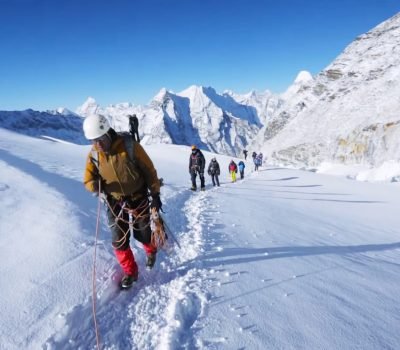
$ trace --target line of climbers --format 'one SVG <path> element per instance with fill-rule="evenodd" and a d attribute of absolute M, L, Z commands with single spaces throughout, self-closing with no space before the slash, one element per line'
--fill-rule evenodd
<path fill-rule="evenodd" d="M 130 246 L 130 239 L 131 235 L 142 244 L 147 257 L 145 266 L 150 269 L 155 265 L 158 244 L 155 238 L 154 217 L 159 218 L 158 212 L 163 209 L 160 197 L 160 187 L 162 183 L 158 176 L 152 161 L 140 143 L 138 128 L 138 118 L 134 115 L 129 117 L 130 133 L 117 133 L 110 125 L 107 119 L 101 115 L 92 115 L 85 118 L 83 125 L 84 134 L 87 139 L 92 141 L 92 147 L 87 157 L 84 175 L 84 185 L 88 191 L 98 194 L 103 200 L 106 205 L 106 212 L 114 250 L 117 259 L 124 273 L 120 284 L 121 288 L 129 288 L 138 278 L 138 267 Z M 204 155 L 196 146 L 192 146 L 192 150 L 189 162 L 189 172 L 191 176 L 192 185 L 191 189 L 196 190 L 196 178 L 199 174 L 201 190 L 205 190 L 204 172 L 206 163 Z M 211 177 L 213 186 L 219 186 L 220 166 L 214 156 L 209 164 L 207 172 Z M 232 182 L 236 182 L 236 174 L 238 169 L 242 180 L 244 176 L 245 163 L 241 160 L 237 165 L 232 159 L 228 167 Z M 253 159 L 262 162 L 262 154 L 257 155 L 253 152 Z M 257 163 L 256 171 L 258 167 L 261 163 Z"/>
<path fill-rule="evenodd" d="M 197 175 L 199 175 L 200 181 L 200 190 L 203 191 L 205 190 L 205 181 L 204 174 L 206 163 L 205 158 L 202 152 L 193 144 L 191 154 L 189 160 L 189 172 L 191 176 L 191 181 L 192 183 L 191 190 L 196 191 L 197 187 L 196 181 Z M 215 157 L 210 160 L 207 172 L 211 177 L 212 182 L 213 186 L 220 186 L 219 178 L 220 174 L 220 167 L 218 162 Z M 242 180 L 244 176 L 245 163 L 243 161 L 239 161 L 237 165 L 233 159 L 232 159 L 228 166 L 228 169 L 232 182 L 236 182 L 236 175 L 239 169 L 240 177 Z"/>
<path fill-rule="evenodd" d="M 253 162 L 255 166 L 255 171 L 258 171 L 259 166 L 261 166 L 263 161 L 263 154 L 261 152 L 258 154 L 255 152 L 253 152 L 252 155 Z"/>
<path fill-rule="evenodd" d="M 257 171 L 260 165 L 261 167 L 263 160 L 263 155 L 261 152 L 258 154 L 255 152 L 253 152 L 252 155 L 253 162 L 255 166 L 255 169 L 253 170 Z M 248 150 L 244 149 L 243 152 L 245 160 L 247 159 Z"/>

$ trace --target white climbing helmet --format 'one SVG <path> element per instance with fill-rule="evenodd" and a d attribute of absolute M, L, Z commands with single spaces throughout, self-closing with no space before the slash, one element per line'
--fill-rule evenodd
<path fill-rule="evenodd" d="M 98 114 L 94 115 L 91 115 L 85 118 L 84 122 L 83 123 L 83 129 L 85 137 L 89 140 L 93 140 L 100 137 L 104 135 L 109 131 L 110 127 L 110 125 L 107 119 L 102 115 L 96 115 Z"/>

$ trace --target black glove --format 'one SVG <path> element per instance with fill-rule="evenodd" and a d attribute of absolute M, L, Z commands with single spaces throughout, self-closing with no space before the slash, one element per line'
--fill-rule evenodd
<path fill-rule="evenodd" d="M 162 203 L 159 194 L 154 194 L 153 196 L 152 194 L 152 199 L 150 204 L 150 208 L 154 208 L 158 211 L 162 209 Z"/>

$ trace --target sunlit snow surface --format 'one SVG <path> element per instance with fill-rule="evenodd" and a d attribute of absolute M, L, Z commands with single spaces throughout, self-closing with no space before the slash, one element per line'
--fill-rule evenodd
<path fill-rule="evenodd" d="M 191 193 L 188 169 L 189 147 L 168 145 L 145 146 L 165 183 L 162 192 L 166 220 L 181 245 L 159 253 L 155 268 L 149 272 L 144 267 L 145 258 L 141 245 L 132 243 L 140 270 L 139 282 L 131 291 L 119 292 L 117 285 L 121 272 L 115 260 L 103 211 L 97 251 L 96 307 L 101 349 L 396 349 L 400 348 L 400 310 L 398 299 L 400 292 L 400 216 L 400 191 L 397 183 L 365 183 L 338 176 L 265 166 L 258 173 L 250 173 L 253 164 L 247 160 L 245 180 L 230 184 L 228 177 L 228 157 L 217 156 L 221 166 L 221 188 L 213 188 L 207 175 L 205 192 Z M 2 260 L 0 267 L 0 349 L 95 349 L 96 343 L 92 311 L 92 272 L 97 200 L 85 191 L 81 181 L 88 147 L 28 137 L 0 129 L 0 252 Z M 205 153 L 208 164 L 213 154 Z M 344 174 L 343 170 L 335 168 L 336 173 Z"/>

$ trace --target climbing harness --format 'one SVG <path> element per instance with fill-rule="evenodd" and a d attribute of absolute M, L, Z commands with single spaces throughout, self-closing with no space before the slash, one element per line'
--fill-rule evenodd
<path fill-rule="evenodd" d="M 138 226 L 139 223 L 147 220 L 149 216 L 149 203 L 146 197 L 136 208 L 130 208 L 128 200 L 122 200 L 115 203 L 113 208 L 107 200 L 106 201 L 107 206 L 114 217 L 115 226 L 116 225 L 124 235 L 118 240 L 114 242 L 113 246 L 117 250 L 125 244 L 128 234 L 133 234 L 133 230 L 139 230 L 141 231 L 147 228 L 150 224 L 150 221 L 144 226 Z M 128 229 L 124 230 L 119 223 L 121 222 L 128 224 Z M 115 208 L 117 205 L 121 208 L 118 213 L 115 212 Z M 124 213 L 128 213 L 128 221 L 124 217 Z"/>

